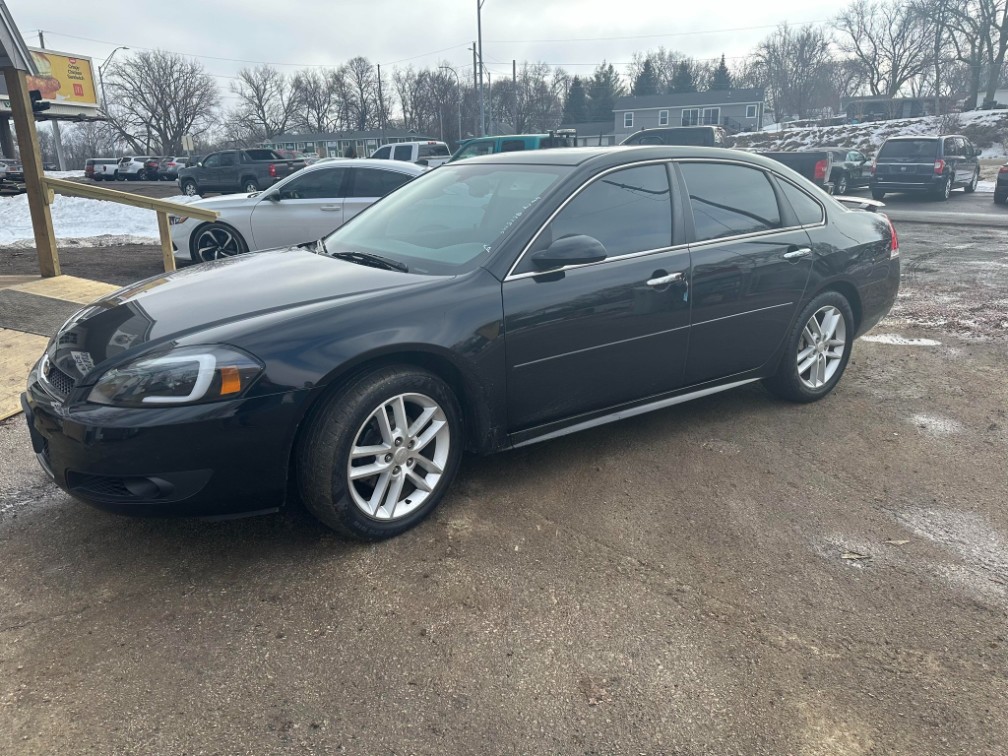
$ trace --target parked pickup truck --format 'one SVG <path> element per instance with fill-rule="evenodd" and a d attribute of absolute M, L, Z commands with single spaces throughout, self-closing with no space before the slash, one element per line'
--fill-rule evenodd
<path fill-rule="evenodd" d="M 417 141 L 415 142 L 405 142 L 385 145 L 379 148 L 371 155 L 371 159 L 390 159 L 411 162 L 432 168 L 442 165 L 451 158 L 451 153 L 448 147 L 444 142 L 436 141 Z"/>
<path fill-rule="evenodd" d="M 194 196 L 209 192 L 230 193 L 244 192 L 249 193 L 266 188 L 306 166 L 304 159 L 286 159 L 271 149 L 224 150 L 209 154 L 201 160 L 179 170 L 177 182 L 183 194 Z"/>
<path fill-rule="evenodd" d="M 795 171 L 811 181 L 828 193 L 832 193 L 833 187 L 830 178 L 832 173 L 833 153 L 829 150 L 803 150 L 790 152 L 759 152 L 764 156 L 781 163 Z"/>

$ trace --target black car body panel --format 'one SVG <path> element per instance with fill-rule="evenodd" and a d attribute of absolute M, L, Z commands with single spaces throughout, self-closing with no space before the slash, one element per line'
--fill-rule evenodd
<path fill-rule="evenodd" d="M 996 180 L 994 192 L 994 202 L 998 204 L 1008 204 L 1008 164 L 1004 164 L 999 170 Z"/>
<path fill-rule="evenodd" d="M 29 377 L 25 406 L 36 452 L 59 486 L 94 506 L 138 514 L 223 514 L 270 509 L 283 503 L 299 431 L 317 403 L 361 371 L 382 364 L 411 364 L 435 372 L 453 388 L 463 408 L 468 449 L 487 454 L 770 375 L 782 356 L 784 338 L 804 304 L 823 289 L 834 288 L 850 298 L 859 334 L 871 327 L 891 308 L 899 285 L 899 257 L 892 257 L 890 225 L 883 215 L 844 208 L 785 167 L 757 156 L 718 149 L 636 147 L 545 151 L 490 156 L 440 168 L 412 182 L 484 165 L 562 165 L 561 179 L 508 223 L 481 263 L 452 275 L 431 275 L 370 267 L 298 248 L 246 255 L 148 279 L 85 307 L 60 330 Z M 670 231 L 663 248 L 543 273 L 522 270 L 545 228 L 587 186 L 614 171 L 646 167 L 667 178 Z M 238 398 L 184 406 L 139 408 L 93 404 L 86 399 L 96 380 L 107 370 L 172 346 L 216 345 L 243 350 L 265 366 L 257 380 Z M 693 210 L 699 185 L 689 177 L 716 164 L 755 170 L 782 217 L 773 230 L 699 241 L 701 219 Z M 380 211 L 394 193 L 357 218 Z M 807 204 L 799 210 L 788 197 L 798 196 Z M 668 277 L 670 284 L 653 285 L 655 276 Z"/>

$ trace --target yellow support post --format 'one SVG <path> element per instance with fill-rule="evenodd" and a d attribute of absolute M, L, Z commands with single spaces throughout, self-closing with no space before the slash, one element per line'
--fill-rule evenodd
<path fill-rule="evenodd" d="M 12 68 L 3 68 L 25 176 L 25 183 L 41 275 L 46 278 L 60 275 L 60 268 L 47 192 L 44 186 L 44 172 L 25 72 Z"/>
<path fill-rule="evenodd" d="M 175 260 L 172 248 L 168 217 L 167 213 L 158 210 L 157 218 L 165 271 L 172 272 L 176 270 Z"/>

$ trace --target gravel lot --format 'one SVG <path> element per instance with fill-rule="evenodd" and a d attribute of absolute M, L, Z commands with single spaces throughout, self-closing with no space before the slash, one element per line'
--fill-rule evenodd
<path fill-rule="evenodd" d="M 20 417 L 0 428 L 0 754 L 525 753 L 616 754 L 1003 754 L 1008 732 L 1008 465 L 1008 380 L 1008 231 L 900 225 L 905 276 L 900 299 L 891 317 L 857 344 L 846 376 L 832 396 L 811 406 L 788 406 L 751 387 L 496 457 L 466 459 L 455 491 L 427 523 L 390 543 L 363 546 L 338 540 L 296 508 L 282 515 L 225 522 L 132 520 L 93 511 L 58 492 L 36 468 Z M 156 247 L 67 252 L 64 269 L 113 281 L 159 271 Z"/>

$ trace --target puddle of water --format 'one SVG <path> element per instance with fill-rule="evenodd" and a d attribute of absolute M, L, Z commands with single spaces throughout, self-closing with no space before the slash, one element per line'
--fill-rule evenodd
<path fill-rule="evenodd" d="M 942 343 L 936 340 L 925 338 L 911 338 L 905 337 L 895 334 L 875 334 L 861 337 L 862 340 L 867 342 L 893 345 L 910 346 L 938 346 Z"/>
<path fill-rule="evenodd" d="M 958 422 L 952 419 L 936 415 L 918 414 L 912 417 L 912 423 L 930 435 L 938 437 L 946 437 L 963 432 L 963 426 Z"/>

